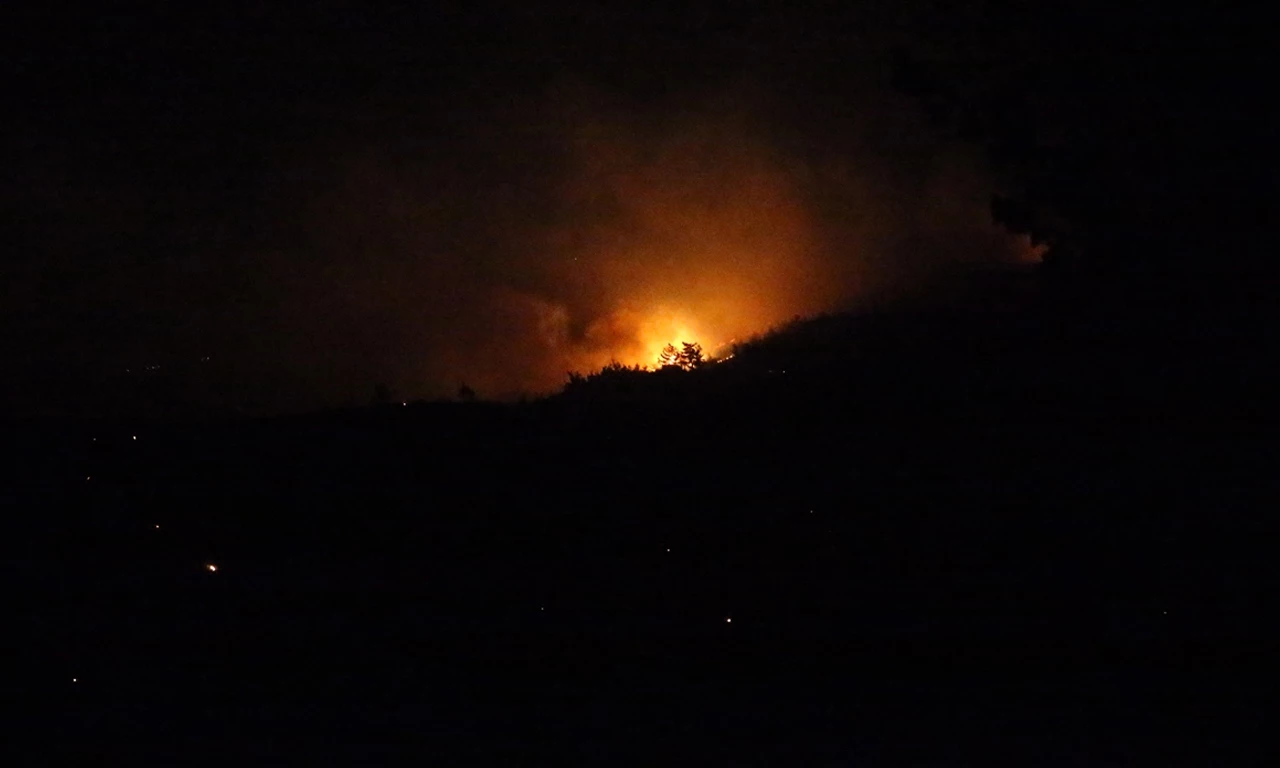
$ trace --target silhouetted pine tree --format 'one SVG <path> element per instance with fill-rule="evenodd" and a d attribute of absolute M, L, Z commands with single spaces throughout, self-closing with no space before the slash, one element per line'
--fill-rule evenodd
<path fill-rule="evenodd" d="M 682 368 L 686 370 L 692 370 L 701 367 L 705 362 L 704 353 L 699 343 L 682 342 L 682 349 L 679 354 L 677 364 Z"/>

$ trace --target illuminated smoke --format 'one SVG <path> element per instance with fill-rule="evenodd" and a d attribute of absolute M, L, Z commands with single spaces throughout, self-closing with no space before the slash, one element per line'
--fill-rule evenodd
<path fill-rule="evenodd" d="M 581 85 L 560 87 L 461 121 L 486 127 L 417 150 L 411 137 L 362 152 L 347 151 L 322 175 L 327 184 L 298 191 L 305 203 L 295 209 L 301 234 L 289 247 L 307 252 L 314 266 L 285 291 L 299 308 L 277 317 L 297 367 L 311 365 L 329 375 L 330 397 L 360 397 L 378 380 L 390 381 L 407 398 L 452 393 L 463 381 L 488 398 L 554 391 L 570 370 L 588 371 L 611 361 L 652 365 L 664 344 L 695 340 L 712 353 L 731 339 L 747 337 L 793 317 L 841 309 L 903 290 L 956 262 L 1017 262 L 1029 249 L 991 225 L 985 203 L 993 185 L 974 153 L 939 141 L 907 111 L 877 107 L 872 128 L 817 149 L 803 141 L 805 127 L 778 132 L 775 105 L 733 91 L 640 108 Z"/>

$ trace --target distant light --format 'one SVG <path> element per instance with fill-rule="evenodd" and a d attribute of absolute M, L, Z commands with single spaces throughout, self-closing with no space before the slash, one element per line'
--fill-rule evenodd
<path fill-rule="evenodd" d="M 732 619 L 730 618 L 726 618 L 726 623 L 731 623 L 732 621 Z"/>
<path fill-rule="evenodd" d="M 540 611 L 545 611 L 545 607 L 540 607 Z"/>
<path fill-rule="evenodd" d="M 132 439 L 136 441 L 137 440 L 137 436 L 135 435 L 131 437 L 133 438 Z"/>
<path fill-rule="evenodd" d="M 219 569 L 216 564 L 208 563 L 210 564 L 206 564 L 206 569 L 210 572 L 215 572 Z"/>
<path fill-rule="evenodd" d="M 1162 615 L 1168 615 L 1168 611 L 1162 611 Z"/>
<path fill-rule="evenodd" d="M 158 530 L 160 527 L 157 523 L 155 526 L 154 524 L 154 529 Z"/>
<path fill-rule="evenodd" d="M 667 548 L 666 551 L 667 552 L 669 553 L 671 550 L 670 548 Z"/>
<path fill-rule="evenodd" d="M 91 480 L 91 477 L 87 475 L 86 480 L 87 481 Z"/>
<path fill-rule="evenodd" d="M 78 678 L 74 678 L 74 676 L 71 681 L 74 683 L 76 683 L 78 682 Z"/>
<path fill-rule="evenodd" d="M 407 406 L 407 402 L 402 402 L 402 406 Z"/>

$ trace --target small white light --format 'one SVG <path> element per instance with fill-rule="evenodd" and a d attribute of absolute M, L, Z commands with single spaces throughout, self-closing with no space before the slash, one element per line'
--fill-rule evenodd
<path fill-rule="evenodd" d="M 137 436 L 135 435 L 131 437 L 133 438 L 132 439 L 136 441 L 137 440 Z"/>
<path fill-rule="evenodd" d="M 545 607 L 540 607 L 540 611 L 545 611 Z"/>
<path fill-rule="evenodd" d="M 72 681 L 73 683 L 77 683 L 78 682 L 78 678 L 74 678 L 73 676 Z"/>
<path fill-rule="evenodd" d="M 87 481 L 91 480 L 91 476 L 87 476 L 86 478 L 86 482 Z"/>
<path fill-rule="evenodd" d="M 671 550 L 670 548 L 667 548 L 666 551 L 667 552 L 669 553 Z"/>
<path fill-rule="evenodd" d="M 161 528 L 160 527 L 158 524 L 155 524 L 153 528 L 157 530 Z"/>
<path fill-rule="evenodd" d="M 732 621 L 732 619 L 730 618 L 726 618 L 726 623 L 731 623 Z"/>
<path fill-rule="evenodd" d="M 215 572 L 219 569 L 216 564 L 209 563 L 205 566 L 209 572 Z"/>

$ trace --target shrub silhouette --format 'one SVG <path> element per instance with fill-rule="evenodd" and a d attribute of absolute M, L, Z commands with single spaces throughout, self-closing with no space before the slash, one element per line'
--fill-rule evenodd
<path fill-rule="evenodd" d="M 612 397 L 627 397 L 635 395 L 639 390 L 640 382 L 652 372 L 639 364 L 629 367 L 615 360 L 595 372 L 585 375 L 578 372 L 568 372 L 568 381 L 563 391 L 567 396 Z"/>
<path fill-rule="evenodd" d="M 597 399 L 629 399 L 643 396 L 647 397 L 658 396 L 664 391 L 669 391 L 673 376 L 680 379 L 679 374 L 704 367 L 709 362 L 699 342 L 681 342 L 681 348 L 677 349 L 674 344 L 667 344 L 659 356 L 656 367 L 652 369 L 639 364 L 628 366 L 615 359 L 596 372 L 587 374 L 575 371 L 567 372 L 568 380 L 563 391 L 564 396 Z"/>

